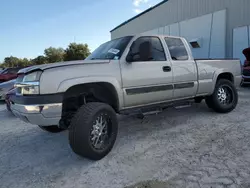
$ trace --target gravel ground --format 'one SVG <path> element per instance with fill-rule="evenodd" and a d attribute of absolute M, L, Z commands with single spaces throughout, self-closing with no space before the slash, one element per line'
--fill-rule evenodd
<path fill-rule="evenodd" d="M 111 153 L 101 161 L 95 162 L 76 156 L 70 149 L 68 144 L 67 131 L 57 134 L 49 134 L 34 126 L 24 123 L 7 112 L 4 105 L 0 103 L 0 187 L 7 188 L 42 188 L 46 187 L 75 188 L 108 188 L 137 187 L 131 185 L 148 180 L 156 180 L 164 182 L 165 187 L 184 187 L 197 188 L 226 187 L 230 188 L 237 187 L 250 187 L 250 99 L 250 89 L 239 89 L 239 104 L 236 110 L 228 114 L 217 114 L 208 109 L 204 103 L 187 108 L 177 109 L 171 108 L 158 115 L 152 115 L 142 121 L 129 117 L 122 117 L 120 121 L 119 134 L 115 145 Z"/>

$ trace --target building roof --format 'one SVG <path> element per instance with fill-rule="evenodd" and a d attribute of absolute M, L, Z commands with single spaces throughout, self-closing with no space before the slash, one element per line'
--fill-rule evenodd
<path fill-rule="evenodd" d="M 137 15 L 122 23 L 110 31 L 111 32 L 112 32 L 117 29 L 133 20 L 137 18 L 150 11 L 163 4 L 168 1 L 170 0 L 164 0 L 154 6 L 149 8 L 150 9 L 148 9 Z"/>

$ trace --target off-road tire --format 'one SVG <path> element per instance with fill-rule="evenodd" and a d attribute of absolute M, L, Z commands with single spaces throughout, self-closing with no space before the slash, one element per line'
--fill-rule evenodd
<path fill-rule="evenodd" d="M 70 146 L 75 153 L 83 157 L 93 160 L 99 160 L 106 156 L 112 149 L 115 142 L 118 130 L 118 122 L 116 114 L 113 108 L 109 105 L 104 103 L 96 102 L 90 102 L 80 107 L 72 119 L 69 129 L 69 142 Z M 91 142 L 91 134 L 93 127 L 93 125 L 98 117 L 104 113 L 109 119 L 109 136 L 108 140 L 103 149 L 97 150 Z"/>
<path fill-rule="evenodd" d="M 238 94 L 236 89 L 234 85 L 231 81 L 225 79 L 221 79 L 217 81 L 214 91 L 212 95 L 207 97 L 206 100 L 205 100 L 208 107 L 219 113 L 226 113 L 230 112 L 235 109 L 238 103 Z M 231 99 L 229 104 L 221 104 L 218 97 L 218 92 L 220 87 L 227 87 L 230 93 L 230 95 Z"/>
<path fill-rule="evenodd" d="M 52 133 L 58 133 L 64 131 L 65 129 L 60 128 L 56 125 L 48 126 L 42 126 L 38 125 L 38 128 L 39 126 L 42 130 Z"/>

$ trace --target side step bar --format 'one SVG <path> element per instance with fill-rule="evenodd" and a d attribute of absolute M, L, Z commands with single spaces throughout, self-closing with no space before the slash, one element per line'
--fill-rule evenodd
<path fill-rule="evenodd" d="M 189 107 L 194 103 L 195 103 L 194 99 L 190 99 L 188 100 L 184 100 L 172 102 L 159 104 L 155 105 L 152 105 L 143 107 L 139 107 L 123 110 L 119 113 L 126 115 L 137 115 L 142 116 L 156 114 L 160 113 L 164 110 L 168 108 L 173 107 L 177 109 L 188 107 Z"/>

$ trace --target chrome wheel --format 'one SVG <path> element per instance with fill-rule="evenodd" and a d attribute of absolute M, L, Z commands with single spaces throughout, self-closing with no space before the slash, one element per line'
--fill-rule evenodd
<path fill-rule="evenodd" d="M 226 86 L 221 86 L 218 90 L 217 96 L 220 103 L 226 105 L 231 104 L 233 100 L 233 96 L 232 89 L 230 87 Z"/>
<path fill-rule="evenodd" d="M 107 144 L 109 140 L 109 128 L 110 122 L 111 122 L 109 117 L 105 114 L 100 114 L 93 123 L 93 126 L 91 132 L 91 143 L 94 149 L 99 150 L 100 150 L 104 149 Z"/>

